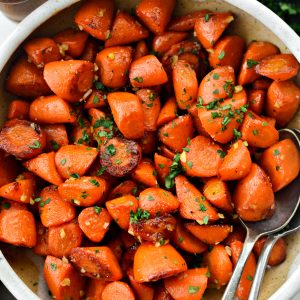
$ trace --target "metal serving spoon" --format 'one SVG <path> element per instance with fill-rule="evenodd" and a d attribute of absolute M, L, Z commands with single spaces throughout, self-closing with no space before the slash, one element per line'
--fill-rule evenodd
<path fill-rule="evenodd" d="M 276 208 L 273 216 L 269 219 L 257 222 L 244 222 L 240 219 L 241 222 L 246 229 L 247 234 L 244 243 L 243 249 L 235 268 L 229 283 L 223 295 L 222 300 L 233 300 L 245 265 L 247 261 L 248 257 L 252 250 L 256 241 L 262 236 L 271 234 L 279 231 L 286 227 L 294 215 L 298 207 L 300 198 L 300 174 L 298 177 L 290 184 L 275 194 Z M 289 138 L 293 141 L 300 152 L 300 142 L 295 132 L 290 129 L 283 129 L 279 131 L 280 139 L 281 140 Z"/>

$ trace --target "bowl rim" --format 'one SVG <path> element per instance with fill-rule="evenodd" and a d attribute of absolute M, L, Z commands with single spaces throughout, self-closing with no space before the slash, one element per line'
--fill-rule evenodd
<path fill-rule="evenodd" d="M 57 0 L 55 1 L 48 1 L 43 4 L 26 17 L 23 21 L 19 23 L 15 29 L 0 47 L 0 72 L 1 72 L 11 56 L 15 51 L 31 33 L 46 21 L 61 11 L 82 0 Z M 255 18 L 274 33 L 300 62 L 300 38 L 293 29 L 278 16 L 262 4 L 256 0 L 248 0 L 244 1 L 238 0 L 222 0 L 242 10 Z M 0 250 L 0 279 L 12 294 L 19 300 L 38 300 L 40 299 L 18 276 L 12 268 Z M 296 283 L 300 274 L 300 266 L 273 295 L 269 299 L 276 300 L 287 296 L 287 290 L 291 298 L 298 290 Z M 205 0 L 191 0 L 200 3 Z"/>

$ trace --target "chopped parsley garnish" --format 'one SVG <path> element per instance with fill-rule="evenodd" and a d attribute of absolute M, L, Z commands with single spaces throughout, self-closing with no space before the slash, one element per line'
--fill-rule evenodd
<path fill-rule="evenodd" d="M 191 170 L 193 166 L 193 163 L 190 161 L 188 161 L 187 164 L 188 165 Z"/>
<path fill-rule="evenodd" d="M 136 223 L 141 220 L 146 219 L 147 221 L 150 217 L 150 213 L 146 210 L 144 210 L 140 208 L 138 208 L 136 212 L 130 211 L 130 223 Z"/>
<path fill-rule="evenodd" d="M 166 176 L 165 181 L 165 187 L 168 189 L 172 188 L 174 186 L 175 182 L 174 180 L 176 176 L 180 174 L 182 171 L 182 167 L 180 163 L 180 154 L 177 153 L 174 157 L 173 160 L 173 162 L 170 167 L 170 173 Z"/>
<path fill-rule="evenodd" d="M 199 211 L 205 212 L 207 210 L 206 206 L 202 203 L 200 203 L 199 206 Z"/>
<path fill-rule="evenodd" d="M 50 263 L 50 266 L 52 271 L 56 271 L 57 269 L 57 264 L 53 263 Z"/>
<path fill-rule="evenodd" d="M 281 154 L 280 153 L 278 149 L 275 149 L 273 153 L 275 155 L 273 156 L 277 156 Z"/>
<path fill-rule="evenodd" d="M 90 182 L 92 185 L 99 187 L 100 185 L 100 183 L 95 179 L 91 179 Z"/>
<path fill-rule="evenodd" d="M 28 148 L 37 149 L 41 148 L 41 145 L 39 141 L 35 141 L 32 145 L 28 146 L 30 147 Z"/>
<path fill-rule="evenodd" d="M 99 103 L 99 98 L 95 95 L 93 98 L 93 104 L 95 104 Z"/>
<path fill-rule="evenodd" d="M 218 155 L 222 158 L 224 158 L 226 155 L 226 153 L 222 150 L 217 150 Z"/>
<path fill-rule="evenodd" d="M 213 75 L 213 79 L 217 80 L 218 78 L 219 80 L 219 74 L 215 73 Z"/>
<path fill-rule="evenodd" d="M 195 294 L 199 292 L 200 288 L 197 286 L 189 286 L 188 291 L 189 294 Z"/>
<path fill-rule="evenodd" d="M 160 169 L 163 169 L 165 167 L 164 164 L 159 163 L 158 165 Z"/>
<path fill-rule="evenodd" d="M 141 77 L 136 77 L 134 78 L 133 79 L 133 80 L 139 83 L 143 83 L 143 78 Z"/>
<path fill-rule="evenodd" d="M 66 163 L 66 159 L 65 158 L 61 160 L 61 164 L 63 167 Z"/>
<path fill-rule="evenodd" d="M 256 61 L 251 59 L 247 59 L 247 68 L 250 69 L 257 65 L 258 64 L 260 63 Z"/>
<path fill-rule="evenodd" d="M 254 136 L 257 136 L 258 135 L 258 131 L 257 130 L 253 130 L 252 132 Z"/>
<path fill-rule="evenodd" d="M 253 276 L 249 275 L 247 275 L 246 278 L 247 280 L 252 281 L 253 281 Z"/>
<path fill-rule="evenodd" d="M 50 143 L 53 150 L 57 151 L 58 150 L 60 146 L 55 140 L 51 140 Z"/>
<path fill-rule="evenodd" d="M 153 201 L 154 199 L 155 198 L 151 195 L 148 195 L 148 198 L 146 198 L 150 201 Z"/>
<path fill-rule="evenodd" d="M 97 176 L 101 176 L 104 172 L 106 169 L 106 167 L 102 166 L 101 166 L 99 170 L 97 172 Z"/>
<path fill-rule="evenodd" d="M 69 176 L 76 179 L 78 179 L 80 178 L 80 175 L 77 173 L 74 173 Z"/>
<path fill-rule="evenodd" d="M 107 146 L 106 149 L 106 154 L 111 155 L 109 156 L 114 156 L 116 154 L 116 150 L 113 144 L 111 144 Z"/>
<path fill-rule="evenodd" d="M 100 214 L 102 210 L 102 208 L 98 206 L 94 206 L 94 211 L 96 214 Z"/>
<path fill-rule="evenodd" d="M 198 103 L 196 104 L 196 108 L 202 108 L 203 106 L 203 101 L 202 97 L 199 96 L 198 99 Z"/>
<path fill-rule="evenodd" d="M 225 52 L 223 51 L 222 50 L 218 57 L 219 60 L 222 60 L 225 56 Z"/>
<path fill-rule="evenodd" d="M 276 165 L 276 171 L 279 171 L 280 170 L 280 166 Z"/>

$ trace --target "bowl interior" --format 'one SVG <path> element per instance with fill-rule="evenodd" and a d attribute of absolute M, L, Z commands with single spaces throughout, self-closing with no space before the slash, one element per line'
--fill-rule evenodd
<path fill-rule="evenodd" d="M 177 0 L 176 14 L 181 15 L 193 11 L 206 8 L 215 11 L 232 11 L 236 17 L 228 31 L 232 33 L 236 33 L 245 38 L 247 42 L 254 40 L 270 41 L 279 47 L 282 52 L 289 52 L 289 50 L 275 34 L 258 21 L 252 16 L 238 8 L 229 4 L 226 1 L 218 0 L 203 1 L 199 0 Z M 43 299 L 51 299 L 48 295 L 48 291 L 42 277 L 42 260 L 31 253 L 30 250 L 18 249 L 0 243 L 0 247 L 11 266 L 29 288 Z M 266 299 L 276 291 L 286 280 L 288 271 L 296 256 L 300 250 L 300 232 L 290 236 L 286 239 L 288 244 L 288 253 L 286 261 L 282 264 L 267 271 L 259 299 Z M 80 4 L 76 4 L 59 13 L 47 21 L 34 32 L 33 32 L 29 38 L 41 36 L 51 36 L 63 29 L 74 26 L 73 17 Z M 0 75 L 0 126 L 4 122 L 9 102 L 15 97 L 7 93 L 4 89 L 4 83 L 9 67 L 15 58 L 22 52 L 18 49 L 11 58 Z M 129 11 L 136 6 L 137 0 L 116 0 L 118 7 Z M 205 299 L 220 299 L 222 291 L 209 290 L 205 295 Z M 288 126 L 293 127 L 300 128 L 300 117 L 299 113 Z M 300 79 L 298 75 L 297 83 L 300 83 Z"/>

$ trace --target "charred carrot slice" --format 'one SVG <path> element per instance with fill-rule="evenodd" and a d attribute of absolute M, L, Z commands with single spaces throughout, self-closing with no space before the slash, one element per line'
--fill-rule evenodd
<path fill-rule="evenodd" d="M 71 221 L 75 218 L 76 214 L 74 206 L 62 200 L 57 190 L 57 187 L 51 186 L 44 188 L 41 192 L 40 197 L 36 198 L 35 201 L 38 202 L 40 216 L 42 224 L 46 227 L 62 225 L 63 224 Z"/>
<path fill-rule="evenodd" d="M 157 136 L 156 132 L 150 131 L 146 131 L 145 130 L 144 135 L 139 141 L 139 145 L 140 144 L 142 150 L 142 154 L 143 154 L 147 155 L 152 154 L 155 152 L 157 144 Z"/>
<path fill-rule="evenodd" d="M 44 77 L 51 90 L 59 97 L 65 100 L 72 102 L 76 102 L 83 98 L 86 92 L 92 87 L 94 76 L 94 66 L 91 62 L 80 60 L 71 60 L 67 61 L 61 61 L 51 62 L 45 65 L 44 72 Z"/>
<path fill-rule="evenodd" d="M 141 57 L 145 56 L 149 54 L 149 50 L 145 41 L 139 41 L 136 46 L 133 60 L 136 60 L 140 58 Z"/>
<path fill-rule="evenodd" d="M 294 143 L 290 139 L 286 139 L 277 143 L 264 151 L 261 157 L 260 162 L 261 167 L 264 169 L 270 178 L 273 190 L 275 192 L 285 187 L 297 177 L 299 173 L 300 167 L 300 159 L 298 151 Z"/>
<path fill-rule="evenodd" d="M 79 226 L 76 221 L 72 221 L 58 226 L 53 226 L 49 227 L 48 232 L 48 245 L 49 253 L 54 256 L 60 258 L 64 256 L 68 256 L 71 252 L 73 248 L 78 247 L 81 245 L 83 234 Z"/>
<path fill-rule="evenodd" d="M 24 166 L 30 171 L 47 181 L 55 185 L 59 185 L 63 183 L 62 179 L 57 171 L 55 163 L 55 155 L 54 151 L 49 153 L 45 153 L 41 154 L 34 158 L 23 163 L 23 167 Z"/>
<path fill-rule="evenodd" d="M 97 55 L 96 59 L 96 63 L 99 68 L 98 72 L 100 81 L 106 86 L 110 88 L 119 88 L 123 87 L 126 83 L 128 79 L 128 72 L 132 59 L 133 49 L 130 47 L 120 46 L 112 47 L 106 48 L 100 51 Z"/>
<path fill-rule="evenodd" d="M 120 227 L 125 230 L 128 230 L 130 220 L 130 216 L 131 212 L 135 213 L 137 210 L 139 205 L 137 200 L 134 196 L 130 195 L 125 195 L 115 199 L 107 201 L 105 204 L 108 211 L 111 216 Z"/>
<path fill-rule="evenodd" d="M 47 256 L 45 261 L 44 268 L 44 276 L 47 284 L 52 295 L 58 300 L 63 300 L 70 297 L 70 299 L 80 299 L 83 292 L 84 288 L 85 281 L 80 275 L 72 266 L 69 262 L 60 259 L 53 256 Z"/>
<path fill-rule="evenodd" d="M 228 26 L 234 19 L 231 13 L 210 13 L 206 14 L 200 18 L 198 18 L 195 24 L 195 30 L 196 36 L 205 49 L 209 49 L 213 47 L 213 46 L 218 40 L 224 31 Z"/>
<path fill-rule="evenodd" d="M 56 167 L 58 171 L 62 178 L 66 179 L 72 177 L 77 178 L 84 175 L 88 170 L 96 158 L 98 153 L 96 148 L 87 147 L 83 145 L 67 145 L 61 147 L 57 152 L 55 156 L 55 161 Z"/>
<path fill-rule="evenodd" d="M 29 63 L 25 58 L 20 58 L 15 62 L 10 71 L 6 82 L 5 87 L 8 91 L 18 96 L 26 98 L 35 98 L 43 95 L 47 95 L 51 93 L 51 91 L 48 86 L 43 77 L 43 70 L 36 67 L 33 63 Z"/>
<path fill-rule="evenodd" d="M 177 118 L 169 122 L 159 129 L 159 140 L 172 149 L 177 152 L 181 152 L 183 147 L 187 145 L 189 140 L 193 137 L 193 132 L 194 130 L 192 120 L 190 115 L 185 115 Z"/>
<path fill-rule="evenodd" d="M 297 75 L 299 70 L 299 64 L 296 58 L 291 54 L 279 54 L 275 55 L 271 55 L 261 60 L 259 64 L 255 67 L 255 71 L 259 74 L 263 76 L 267 77 L 271 79 L 281 81 L 288 80 Z"/>
<path fill-rule="evenodd" d="M 51 151 L 56 151 L 62 146 L 68 145 L 69 143 L 66 127 L 64 124 L 50 124 L 52 125 L 47 125 L 43 126 L 43 130 L 45 131 L 46 137 L 46 150 Z"/>
<path fill-rule="evenodd" d="M 85 293 L 86 298 L 90 300 L 94 300 L 101 299 L 103 290 L 107 284 L 107 282 L 101 280 L 90 278 L 88 281 L 86 289 L 86 295 Z"/>
<path fill-rule="evenodd" d="M 93 108 L 98 108 L 103 107 L 107 105 L 107 95 L 104 91 L 98 90 L 94 90 L 91 94 L 87 99 L 84 105 L 85 110 L 86 109 Z"/>
<path fill-rule="evenodd" d="M 161 109 L 157 120 L 157 126 L 159 127 L 175 119 L 176 119 L 177 111 L 177 107 L 176 102 L 174 97 L 170 97 L 165 103 Z"/>
<path fill-rule="evenodd" d="M 161 1 L 161 0 L 143 0 L 136 6 L 136 14 L 151 31 L 156 34 L 160 34 L 163 33 L 169 21 L 170 21 L 171 15 L 175 7 L 176 1 L 174 0 Z M 159 11 L 159 14 L 156 13 Z"/>
<path fill-rule="evenodd" d="M 275 118 L 278 125 L 284 127 L 293 117 L 297 111 L 299 104 L 300 100 L 300 89 L 293 81 L 289 80 L 280 82 L 274 81 L 270 86 L 267 93 L 266 106 L 266 111 L 269 116 Z"/>
<path fill-rule="evenodd" d="M 268 177 L 263 170 L 257 164 L 252 164 L 251 169 L 249 174 L 238 182 L 233 195 L 233 201 L 237 212 L 242 219 L 246 221 L 259 221 L 270 217 L 273 213 L 275 207 L 274 198 L 274 194 L 272 190 L 272 186 Z"/>
<path fill-rule="evenodd" d="M 138 247 L 134 257 L 134 262 L 133 267 L 134 277 L 137 282 L 145 282 L 156 281 L 160 279 L 169 277 L 174 276 L 182 272 L 187 270 L 187 266 L 182 256 L 169 244 L 158 247 L 150 243 L 144 243 Z"/>
<path fill-rule="evenodd" d="M 168 80 L 167 75 L 162 65 L 158 59 L 153 55 L 146 55 L 136 60 L 131 64 L 129 74 L 130 82 L 133 87 L 137 87 L 144 88 L 148 87 L 157 86 L 166 83 Z"/>
<path fill-rule="evenodd" d="M 143 108 L 141 102 L 137 96 L 131 93 L 123 92 L 116 92 L 108 94 L 108 101 L 115 121 L 119 129 L 124 136 L 129 139 L 134 139 L 141 138 L 144 134 L 145 127 L 144 122 L 144 115 Z"/>
<path fill-rule="evenodd" d="M 180 175 L 175 178 L 176 193 L 180 203 L 179 212 L 183 218 L 195 220 L 199 223 L 206 224 L 210 221 L 215 221 L 219 219 L 219 217 L 215 209 L 211 206 L 209 202 L 205 201 L 205 198 L 198 189 L 188 181 L 186 177 Z"/>
<path fill-rule="evenodd" d="M 20 167 L 16 159 L 12 156 L 1 150 L 0 151 L 0 167 L 1 171 L 0 178 L 0 186 L 2 186 L 11 182 L 15 180 L 15 179 L 18 175 L 20 170 Z"/>
<path fill-rule="evenodd" d="M 250 110 L 259 115 L 262 113 L 264 106 L 265 100 L 265 96 L 266 94 L 264 90 L 254 89 L 253 90 L 249 90 L 247 93 L 248 103 L 249 101 L 249 106 Z"/>
<path fill-rule="evenodd" d="M 172 160 L 171 160 L 168 158 L 163 156 L 156 153 L 154 155 L 154 161 L 155 169 L 157 173 L 158 178 L 161 184 L 164 184 L 166 176 L 170 173 L 170 167 L 172 164 Z"/>
<path fill-rule="evenodd" d="M 75 268 L 81 272 L 85 276 L 98 279 L 105 281 L 115 281 L 119 280 L 123 277 L 121 269 L 117 259 L 109 247 L 104 246 L 102 247 L 81 247 L 73 248 L 70 255 L 70 260 Z"/>
<path fill-rule="evenodd" d="M 261 76 L 255 72 L 255 67 L 262 59 L 271 55 L 279 54 L 279 49 L 274 45 L 268 42 L 259 42 L 255 41 L 250 43 L 244 56 L 241 68 L 238 79 L 238 84 L 243 85 L 248 84 L 254 81 Z"/>
<path fill-rule="evenodd" d="M 93 0 L 83 4 L 75 16 L 75 22 L 78 26 L 91 35 L 96 38 L 102 40 L 107 40 L 110 36 L 110 30 L 113 20 L 114 13 L 115 9 L 115 6 L 113 2 L 109 0 Z"/>
<path fill-rule="evenodd" d="M 173 278 L 168 278 L 164 280 L 165 287 L 170 294 L 174 299 L 189 300 L 194 300 L 201 299 L 207 287 L 208 279 L 208 268 L 196 268 L 194 269 L 190 269 L 180 274 Z"/>
<path fill-rule="evenodd" d="M 14 119 L 4 123 L 3 127 L 0 133 L 0 148 L 10 154 L 20 159 L 29 159 L 38 155 L 43 151 L 46 145 L 46 137 L 44 132 L 39 125 L 23 120 Z"/>
<path fill-rule="evenodd" d="M 8 119 L 12 119 L 16 118 L 21 119 L 28 119 L 29 113 L 29 109 L 30 105 L 28 102 L 21 100 L 16 99 L 16 100 L 11 101 L 8 108 L 7 117 Z"/>
<path fill-rule="evenodd" d="M 179 202 L 175 196 L 171 193 L 167 191 L 160 188 L 156 188 L 152 187 L 146 189 L 140 193 L 139 198 L 139 207 L 144 210 L 147 210 L 153 218 L 158 213 L 161 215 L 165 214 L 170 213 L 178 209 L 180 203 Z"/>
<path fill-rule="evenodd" d="M 130 286 L 126 283 L 120 281 L 116 281 L 106 285 L 102 293 L 102 300 L 119 300 L 123 299 L 130 300 L 135 300 L 135 296 Z"/>
<path fill-rule="evenodd" d="M 117 198 L 124 196 L 129 195 L 137 196 L 138 188 L 137 184 L 133 181 L 129 180 L 125 180 L 118 185 L 112 189 L 108 197 L 109 200 Z"/>
<path fill-rule="evenodd" d="M 142 159 L 131 175 L 132 179 L 146 186 L 153 187 L 154 187 L 158 185 L 157 178 L 157 173 L 150 159 Z"/>

